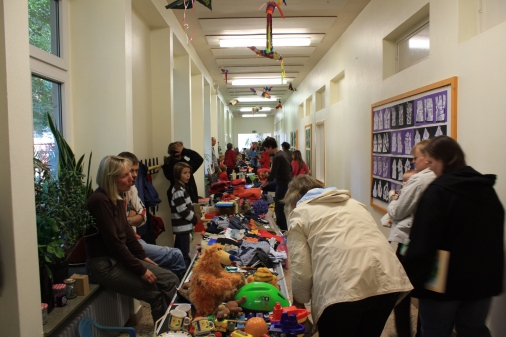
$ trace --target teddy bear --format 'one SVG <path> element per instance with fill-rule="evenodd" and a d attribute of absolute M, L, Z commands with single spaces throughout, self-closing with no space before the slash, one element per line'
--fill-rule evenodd
<path fill-rule="evenodd" d="M 239 289 L 246 283 L 242 273 L 227 273 L 224 269 L 222 265 L 230 265 L 234 256 L 225 252 L 222 245 L 214 244 L 214 245 L 206 247 L 196 263 L 192 271 L 192 276 L 189 287 L 189 294 L 190 300 L 194 305 L 198 313 L 204 316 L 213 314 L 220 304 L 227 301 L 234 300 L 235 295 Z"/>
<path fill-rule="evenodd" d="M 255 273 L 252 275 L 248 276 L 247 281 L 247 283 L 256 282 L 265 282 L 270 284 L 274 286 L 279 290 L 280 288 L 278 284 L 277 285 L 278 279 L 278 277 L 271 272 L 268 268 L 267 268 L 262 267 L 257 269 Z"/>

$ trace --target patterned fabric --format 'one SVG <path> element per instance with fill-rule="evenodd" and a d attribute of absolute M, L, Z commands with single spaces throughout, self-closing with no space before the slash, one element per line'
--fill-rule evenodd
<path fill-rule="evenodd" d="M 172 195 L 170 203 L 171 207 L 172 219 L 173 232 L 177 234 L 191 232 L 195 223 L 199 222 L 193 210 L 193 206 L 192 201 L 186 190 L 184 186 L 176 181 L 171 191 L 171 195 Z"/>

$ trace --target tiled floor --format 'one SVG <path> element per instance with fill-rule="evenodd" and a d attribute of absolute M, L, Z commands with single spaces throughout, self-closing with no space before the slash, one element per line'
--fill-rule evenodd
<path fill-rule="evenodd" d="M 155 335 L 151 334 L 154 332 L 154 324 L 151 315 L 149 305 L 142 302 L 142 317 L 137 325 L 134 326 L 138 337 L 151 337 Z M 393 312 L 387 321 L 381 337 L 397 337 L 395 326 Z M 200 242 L 200 233 L 196 233 L 196 234 L 191 246 L 191 257 L 195 253 L 197 243 Z M 417 308 L 412 305 L 412 317 L 413 337 L 416 326 Z M 285 270 L 285 281 L 289 290 L 291 293 L 291 276 L 289 270 Z M 120 334 L 119 336 L 123 337 L 127 337 L 127 334 Z M 312 337 L 319 337 L 318 332 Z M 290 292 L 290 298 L 293 296 Z"/>

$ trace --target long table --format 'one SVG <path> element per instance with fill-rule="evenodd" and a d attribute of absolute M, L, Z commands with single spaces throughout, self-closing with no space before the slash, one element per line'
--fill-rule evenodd
<path fill-rule="evenodd" d="M 156 331 L 157 335 L 169 331 L 167 318 L 170 311 L 174 307 L 180 304 L 189 302 L 181 296 L 177 292 L 169 305 L 165 315 L 162 319 L 157 326 Z M 285 281 L 283 268 L 281 263 L 275 263 L 273 269 L 278 275 L 278 284 L 280 288 L 281 293 L 291 302 L 288 289 Z M 197 252 L 193 257 L 190 266 L 181 281 L 179 288 L 183 286 L 184 283 L 190 281 L 193 267 L 198 258 L 199 252 Z M 207 241 L 202 239 L 201 244 L 201 249 L 204 249 L 207 245 Z M 273 230 L 277 229 L 276 233 L 280 235 L 281 233 L 275 224 L 274 225 Z M 272 216 L 269 221 L 271 226 L 273 225 Z M 217 235 L 210 235 L 210 237 L 220 237 Z"/>

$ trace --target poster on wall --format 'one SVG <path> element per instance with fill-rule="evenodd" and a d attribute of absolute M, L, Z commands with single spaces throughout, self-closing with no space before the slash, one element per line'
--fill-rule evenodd
<path fill-rule="evenodd" d="M 305 126 L 305 162 L 308 168 L 309 172 L 310 175 L 311 173 L 311 164 L 312 144 L 312 124 L 310 124 Z"/>
<path fill-rule="evenodd" d="M 388 194 L 390 190 L 401 190 L 403 173 L 414 168 L 412 153 L 414 145 L 423 140 L 430 139 L 442 135 L 446 135 L 456 139 L 457 131 L 456 127 L 457 77 L 453 77 L 376 103 L 371 106 L 371 142 L 371 174 L 370 197 L 372 207 L 385 212 L 388 205 Z"/>
<path fill-rule="evenodd" d="M 290 141 L 291 149 L 293 149 L 297 150 L 298 148 L 298 130 L 296 130 L 290 133 Z"/>

